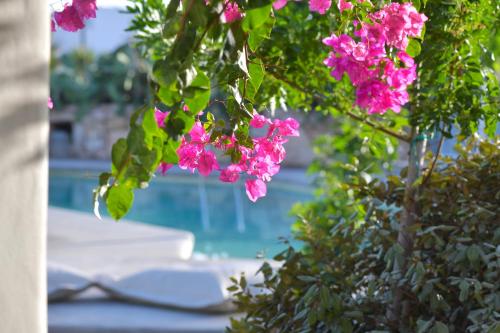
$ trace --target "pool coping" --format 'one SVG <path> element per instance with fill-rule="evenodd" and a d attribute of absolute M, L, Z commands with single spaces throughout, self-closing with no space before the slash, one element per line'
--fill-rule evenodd
<path fill-rule="evenodd" d="M 111 165 L 111 161 L 101 160 L 62 159 L 49 159 L 49 169 L 54 170 L 62 169 L 63 170 L 77 170 L 97 172 L 102 172 L 109 171 Z M 273 179 L 282 182 L 292 182 L 299 185 L 311 186 L 312 189 L 315 176 L 307 174 L 307 169 L 303 168 L 291 168 L 287 167 L 285 168 L 281 168 L 280 172 L 273 177 Z M 192 175 L 188 171 L 180 169 L 177 165 L 168 170 L 168 174 L 177 175 L 188 176 Z M 209 176 L 210 179 L 216 179 L 216 176 Z M 202 176 L 196 175 L 194 175 L 200 177 Z"/>

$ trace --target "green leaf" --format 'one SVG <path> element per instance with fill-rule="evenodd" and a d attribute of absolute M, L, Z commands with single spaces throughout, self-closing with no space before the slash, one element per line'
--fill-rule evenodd
<path fill-rule="evenodd" d="M 468 298 L 469 290 L 469 283 L 468 283 L 464 280 L 462 280 L 459 285 L 460 292 L 459 296 L 459 300 L 462 302 L 463 302 Z"/>
<path fill-rule="evenodd" d="M 172 106 L 178 103 L 182 100 L 182 98 L 177 88 L 176 83 L 177 82 L 173 82 L 169 87 L 165 86 L 161 86 L 157 94 L 158 98 L 165 104 L 169 106 Z"/>
<path fill-rule="evenodd" d="M 412 57 L 415 57 L 419 55 L 421 51 L 421 44 L 415 39 L 410 39 L 409 43 L 406 49 L 406 53 Z"/>
<path fill-rule="evenodd" d="M 424 333 L 428 332 L 428 331 L 431 326 L 433 322 L 432 320 L 427 321 L 419 319 L 418 321 L 417 319 L 417 333 Z"/>
<path fill-rule="evenodd" d="M 168 19 L 171 18 L 175 16 L 180 3 L 180 0 L 170 0 L 168 4 L 166 15 L 167 20 Z"/>
<path fill-rule="evenodd" d="M 249 74 L 247 64 L 247 54 L 245 50 L 245 48 L 241 49 L 243 50 L 238 51 L 238 56 L 237 63 L 240 69 L 248 76 Z"/>
<path fill-rule="evenodd" d="M 204 72 L 199 71 L 196 77 L 188 88 L 183 92 L 184 100 L 189 109 L 192 114 L 196 114 L 205 109 L 205 108 L 210 100 L 211 91 L 210 88 L 210 80 Z"/>
<path fill-rule="evenodd" d="M 107 208 L 109 213 L 113 219 L 118 220 L 122 218 L 128 212 L 132 205 L 134 199 L 134 195 L 133 191 L 129 187 L 119 184 L 112 187 L 107 191 L 106 202 Z"/>
<path fill-rule="evenodd" d="M 127 140 L 123 138 L 120 138 L 120 139 L 116 141 L 114 145 L 112 147 L 112 172 L 115 173 L 119 170 L 126 156 L 128 147 L 127 146 Z"/>
<path fill-rule="evenodd" d="M 271 19 L 266 21 L 266 23 L 265 23 L 258 28 L 253 30 L 249 32 L 248 43 L 248 45 L 251 51 L 255 52 L 263 41 L 263 40 L 268 39 L 270 38 L 271 32 L 275 23 L 276 19 L 272 17 L 271 18 Z"/>
<path fill-rule="evenodd" d="M 207 24 L 208 8 L 208 7 L 203 0 L 194 0 L 194 1 L 188 15 L 189 20 L 196 26 L 204 26 Z M 186 3 L 188 2 L 187 0 Z"/>
<path fill-rule="evenodd" d="M 420 0 L 412 0 L 412 3 L 416 10 L 419 11 L 420 11 L 420 9 L 421 5 Z"/>
<path fill-rule="evenodd" d="M 475 263 L 479 260 L 480 256 L 479 249 L 477 245 L 473 245 L 469 247 L 468 248 L 466 254 L 468 259 L 471 263 Z"/>
<path fill-rule="evenodd" d="M 267 4 L 260 7 L 252 8 L 248 9 L 245 14 L 245 18 L 243 19 L 242 26 L 243 30 L 247 32 L 254 30 L 265 24 L 270 17 L 271 10 L 272 6 L 271 4 Z"/>
<path fill-rule="evenodd" d="M 145 134 L 144 129 L 140 126 L 136 125 L 131 127 L 129 133 L 127 137 L 127 141 L 128 151 L 131 154 L 135 154 L 142 150 L 145 145 Z"/>
<path fill-rule="evenodd" d="M 196 77 L 197 75 L 197 71 L 195 67 L 191 65 L 192 66 L 189 66 L 179 74 L 179 80 L 181 88 L 182 89 L 187 87 L 191 85 Z"/>
<path fill-rule="evenodd" d="M 174 83 L 176 83 L 177 77 L 177 73 L 180 68 L 180 63 L 167 60 L 168 59 L 164 59 L 155 62 L 153 66 L 153 78 L 156 82 L 162 86 L 170 87 Z"/>
<path fill-rule="evenodd" d="M 447 325 L 439 321 L 437 321 L 434 325 L 431 331 L 433 333 L 449 333 L 449 329 L 448 329 Z"/>
<path fill-rule="evenodd" d="M 154 142 L 153 142 L 155 137 L 157 137 L 162 133 L 159 128 L 156 121 L 154 114 L 154 110 L 153 108 L 149 108 L 145 113 L 143 118 L 142 127 L 144 129 L 145 135 L 145 141 L 148 147 L 150 148 L 153 146 Z"/>
<path fill-rule="evenodd" d="M 260 59 L 257 59 L 250 62 L 249 67 L 249 71 L 250 81 L 253 86 L 255 89 L 255 91 L 258 91 L 263 80 L 265 73 L 264 68 Z"/>
<path fill-rule="evenodd" d="M 185 112 L 181 110 L 176 110 L 172 112 L 167 120 L 166 126 L 166 130 L 170 138 L 177 140 L 178 137 L 189 132 L 194 123 L 194 116 Z"/>
<path fill-rule="evenodd" d="M 177 150 L 180 145 L 180 141 L 175 141 L 171 139 L 169 139 L 163 147 L 163 152 L 162 161 L 166 163 L 175 164 L 177 164 L 179 160 L 177 153 Z"/>

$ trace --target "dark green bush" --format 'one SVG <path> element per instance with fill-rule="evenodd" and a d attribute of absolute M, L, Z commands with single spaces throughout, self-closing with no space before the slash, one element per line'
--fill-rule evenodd
<path fill-rule="evenodd" d="M 418 180 L 423 182 L 418 199 L 419 217 L 413 231 L 416 235 L 413 253 L 410 258 L 408 271 L 403 277 L 399 272 L 403 249 L 396 243 L 405 179 L 391 175 L 386 181 L 373 180 L 368 183 L 363 177 L 351 178 L 350 184 L 343 184 L 345 196 L 353 199 L 345 201 L 352 214 L 333 214 L 332 200 L 328 198 L 304 207 L 302 220 L 297 224 L 298 236 L 307 246 L 299 252 L 291 247 L 275 258 L 284 264 L 276 273 L 267 265 L 262 266 L 266 281 L 257 287 L 265 289 L 265 293 L 255 293 L 244 282 L 234 285 L 240 310 L 247 315 L 243 318 L 232 322 L 231 332 L 384 332 L 397 331 L 387 319 L 387 309 L 393 302 L 393 287 L 402 285 L 404 302 L 408 308 L 408 332 L 500 332 L 500 138 L 493 142 L 471 140 L 457 147 L 458 156 L 440 158 L 431 176 L 425 180 L 426 175 Z"/>

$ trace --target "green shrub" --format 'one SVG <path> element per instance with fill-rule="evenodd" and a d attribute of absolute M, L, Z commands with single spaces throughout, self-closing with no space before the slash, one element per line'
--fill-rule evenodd
<path fill-rule="evenodd" d="M 262 267 L 266 282 L 255 287 L 264 289 L 265 293 L 256 293 L 243 282 L 235 285 L 239 309 L 247 315 L 239 320 L 233 320 L 230 332 L 341 332 L 398 331 L 387 318 L 387 309 L 393 302 L 393 290 L 397 285 L 404 288 L 403 302 L 408 320 L 407 332 L 500 332 L 500 138 L 493 142 L 470 140 L 457 147 L 458 156 L 440 158 L 431 176 L 418 179 L 423 183 L 418 198 L 418 220 L 413 229 L 415 236 L 414 250 L 409 260 L 409 266 L 404 277 L 399 274 L 403 250 L 396 242 L 404 190 L 404 177 L 389 176 L 386 181 L 374 180 L 367 182 L 362 177 L 352 178 L 349 184 L 344 184 L 345 193 L 350 192 L 354 197 L 348 205 L 352 216 L 331 214 L 332 200 L 328 198 L 304 207 L 297 237 L 306 243 L 305 249 L 298 251 L 291 247 L 275 258 L 284 264 L 276 273 L 267 264 Z"/>

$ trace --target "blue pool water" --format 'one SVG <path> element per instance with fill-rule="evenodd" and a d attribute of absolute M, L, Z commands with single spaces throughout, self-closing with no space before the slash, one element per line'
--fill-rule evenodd
<path fill-rule="evenodd" d="M 224 184 L 212 178 L 205 178 L 194 175 L 183 175 L 175 174 L 164 177 L 157 177 L 151 183 L 148 189 L 137 191 L 132 211 L 124 218 L 149 224 L 191 231 L 195 236 L 195 252 L 214 257 L 243 257 L 250 258 L 258 256 L 270 258 L 286 247 L 279 241 L 280 236 L 287 238 L 291 236 L 290 226 L 296 219 L 288 213 L 294 203 L 311 199 L 312 195 L 310 187 L 274 179 L 268 186 L 268 195 L 254 204 L 247 199 L 242 183 Z M 92 213 L 92 190 L 97 183 L 97 173 L 51 170 L 49 184 L 49 205 Z M 102 206 L 101 214 L 106 210 Z"/>

